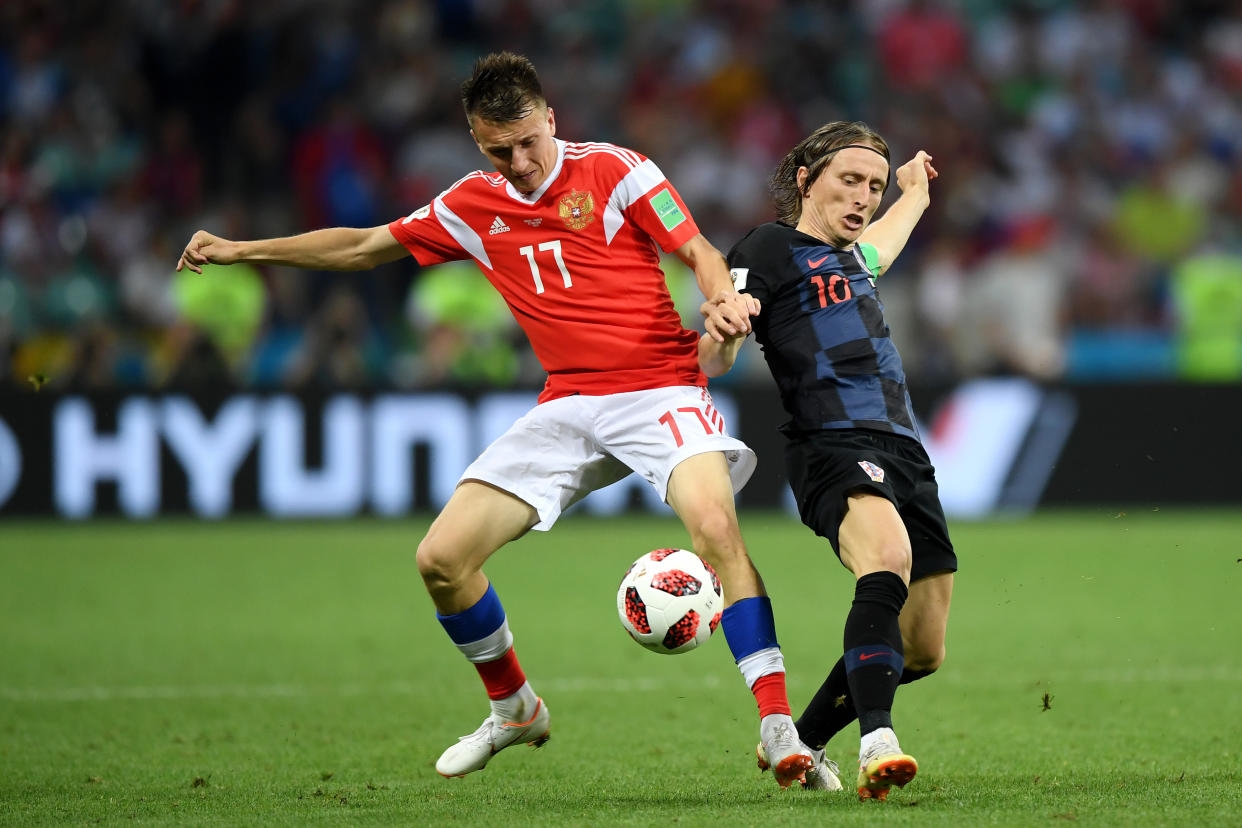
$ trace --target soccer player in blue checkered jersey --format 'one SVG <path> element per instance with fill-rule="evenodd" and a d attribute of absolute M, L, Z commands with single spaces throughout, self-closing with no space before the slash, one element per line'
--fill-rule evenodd
<path fill-rule="evenodd" d="M 780 220 L 756 227 L 734 246 L 728 257 L 736 288 L 760 301 L 753 328 L 790 419 L 784 426 L 787 474 L 803 521 L 828 542 L 856 579 L 855 596 L 844 624 L 843 654 L 796 724 L 801 738 L 817 760 L 804 785 L 829 789 L 843 788 L 823 754 L 828 740 L 857 717 L 861 731 L 858 788 L 860 799 L 885 799 L 891 786 L 907 784 L 918 771 L 915 759 L 901 750 L 890 715 L 897 686 L 929 675 L 941 665 L 956 562 L 931 465 L 918 436 L 901 361 L 885 322 L 875 280 L 892 265 L 930 201 L 929 181 L 938 175 L 924 150 L 895 171 L 901 194 L 879 221 L 871 222 L 889 182 L 890 161 L 887 143 L 864 123 L 833 122 L 822 126 L 797 145 L 780 164 L 770 183 Z M 739 333 L 701 352 L 705 372 L 713 377 L 729 370 L 746 335 Z M 759 767 L 769 764 L 760 745 Z"/>

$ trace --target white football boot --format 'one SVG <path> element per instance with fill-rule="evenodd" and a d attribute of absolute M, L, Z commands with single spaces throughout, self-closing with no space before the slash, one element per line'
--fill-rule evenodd
<path fill-rule="evenodd" d="M 523 742 L 537 748 L 546 743 L 550 737 L 549 732 L 550 716 L 546 705 L 541 698 L 537 698 L 534 712 L 528 720 L 520 722 L 505 721 L 492 713 L 475 732 L 459 738 L 458 742 L 443 753 L 436 764 L 436 771 L 444 777 L 460 777 L 483 768 L 497 752 L 516 743 Z"/>
<path fill-rule="evenodd" d="M 802 743 L 802 748 L 810 753 L 814 761 L 814 766 L 806 772 L 801 782 L 802 787 L 807 790 L 838 791 L 845 790 L 839 776 L 839 768 L 835 762 L 826 758 L 825 751 L 812 749 Z M 771 767 L 761 742 L 756 748 L 757 761 L 760 771 L 766 771 Z"/>
<path fill-rule="evenodd" d="M 761 739 L 759 748 L 767 767 L 762 769 L 771 769 L 776 780 L 782 789 L 788 788 L 795 780 L 804 784 L 807 772 L 813 769 L 815 763 L 807 747 L 801 743 L 791 716 L 784 714 L 771 714 L 761 719 Z"/>
<path fill-rule="evenodd" d="M 885 801 L 892 785 L 903 787 L 915 777 L 918 767 L 916 760 L 910 755 L 903 753 L 892 728 L 880 728 L 864 737 L 863 745 L 860 749 L 858 784 L 859 800 L 873 799 Z"/>

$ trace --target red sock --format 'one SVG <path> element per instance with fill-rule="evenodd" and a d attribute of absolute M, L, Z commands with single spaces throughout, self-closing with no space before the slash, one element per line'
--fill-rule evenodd
<path fill-rule="evenodd" d="M 526 677 L 516 657 L 514 650 L 511 646 L 508 651 L 498 659 L 492 661 L 475 663 L 474 665 L 484 684 L 490 699 L 502 699 L 514 694 L 526 683 Z M 782 675 L 781 693 L 783 699 L 784 693 L 783 676 Z"/>
<path fill-rule="evenodd" d="M 759 712 L 761 718 L 771 714 L 778 714 L 791 715 L 791 710 L 787 699 L 787 695 L 784 671 L 765 675 L 756 680 L 751 688 L 758 704 Z"/>

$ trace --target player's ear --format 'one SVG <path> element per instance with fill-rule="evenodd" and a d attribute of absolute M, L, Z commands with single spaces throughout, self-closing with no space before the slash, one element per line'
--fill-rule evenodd
<path fill-rule="evenodd" d="M 805 185 L 809 175 L 809 168 L 805 166 L 800 166 L 796 173 L 796 184 L 798 192 L 804 197 L 806 196 Z"/>
<path fill-rule="evenodd" d="M 556 134 L 556 126 L 553 108 L 549 106 L 547 108 L 547 114 L 549 130 L 549 134 L 553 136 Z"/>

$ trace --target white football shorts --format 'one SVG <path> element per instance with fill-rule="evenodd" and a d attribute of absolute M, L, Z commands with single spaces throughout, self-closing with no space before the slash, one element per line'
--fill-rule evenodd
<path fill-rule="evenodd" d="M 465 470 L 459 481 L 479 480 L 510 493 L 534 507 L 540 520 L 531 528 L 547 531 L 565 510 L 591 492 L 618 481 L 633 471 L 645 478 L 665 501 L 670 473 L 683 459 L 706 452 L 723 451 L 728 465 L 734 492 L 740 491 L 756 466 L 756 455 L 745 443 L 728 435 L 723 417 L 714 407 L 706 387 L 678 386 L 597 396 L 573 395 L 541 403 L 519 419 Z"/>

